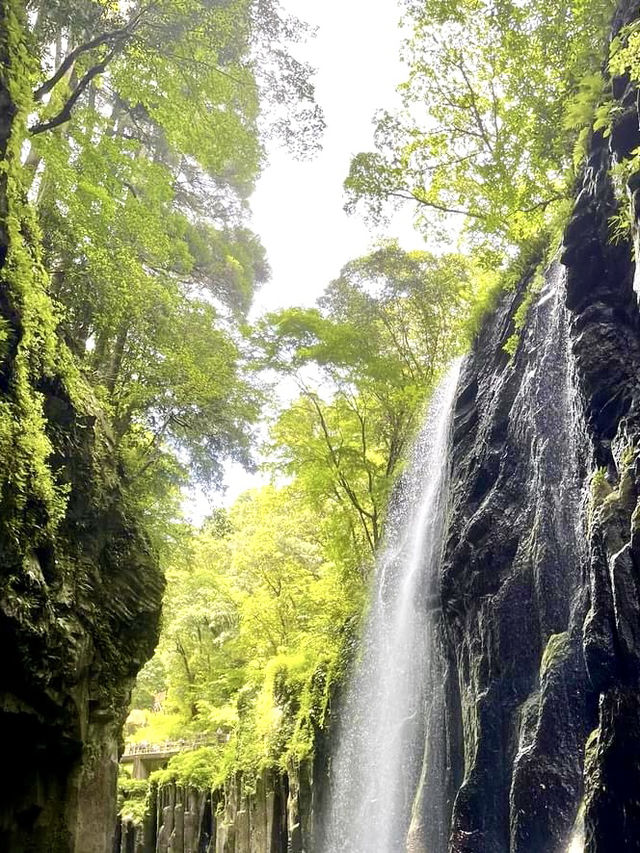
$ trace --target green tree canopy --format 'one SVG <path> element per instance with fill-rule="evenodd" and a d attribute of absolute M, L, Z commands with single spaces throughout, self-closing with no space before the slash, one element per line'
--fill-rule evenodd
<path fill-rule="evenodd" d="M 248 461 L 252 426 L 260 407 L 260 394 L 247 378 L 241 328 L 255 289 L 269 277 L 260 239 L 247 228 L 247 199 L 263 162 L 263 139 L 276 132 L 302 154 L 315 148 L 323 120 L 314 102 L 310 68 L 293 57 L 289 48 L 305 33 L 303 24 L 285 16 L 272 0 L 147 0 L 124 5 L 108 0 L 37 2 L 27 4 L 32 50 L 33 112 L 29 127 L 30 145 L 25 166 L 31 177 L 30 197 L 38 214 L 60 331 L 112 418 L 114 447 L 128 480 L 130 497 L 150 520 L 172 515 L 178 486 L 189 477 L 207 486 L 219 484 L 224 458 Z"/>
<path fill-rule="evenodd" d="M 373 217 L 380 217 L 389 203 L 410 201 L 416 205 L 417 222 L 426 229 L 443 216 L 464 216 L 467 233 L 475 242 L 488 239 L 494 248 L 518 245 L 539 233 L 565 199 L 572 182 L 572 150 L 579 127 L 565 119 L 568 106 L 579 94 L 581 81 L 599 71 L 613 6 L 612 2 L 558 4 L 544 0 L 467 0 L 460 2 L 437 0 L 407 0 L 405 23 L 410 32 L 405 51 L 409 77 L 400 87 L 403 107 L 395 113 L 381 112 L 376 123 L 376 150 L 355 156 L 346 183 L 349 209 L 362 202 Z M 594 121 L 592 112 L 584 120 Z"/>
<path fill-rule="evenodd" d="M 367 565 L 380 540 L 386 500 L 425 403 L 439 375 L 460 346 L 464 333 L 464 318 L 475 284 L 470 262 L 461 256 L 448 255 L 438 258 L 426 252 L 407 252 L 391 241 L 369 255 L 347 264 L 314 309 L 291 309 L 266 317 L 260 328 L 259 340 L 267 364 L 295 377 L 302 396 L 280 415 L 272 430 L 270 453 L 275 468 L 304 482 L 307 493 L 315 496 L 319 510 L 328 500 L 332 509 L 322 508 L 332 519 L 336 536 L 363 566 Z"/>

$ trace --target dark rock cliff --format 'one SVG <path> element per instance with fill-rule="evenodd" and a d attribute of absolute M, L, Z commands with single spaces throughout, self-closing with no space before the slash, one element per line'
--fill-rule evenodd
<path fill-rule="evenodd" d="M 149 544 L 129 514 L 106 420 L 56 334 L 55 320 L 40 259 L 37 230 L 24 199 L 20 154 L 29 99 L 22 96 L 28 84 L 19 4 L 7 2 L 0 6 L 0 321 L 0 713 L 3 771 L 0 775 L 0 848 L 16 853 L 103 853 L 110 849 L 115 819 L 116 773 L 122 726 L 134 677 L 155 646 L 163 582 Z"/>
<path fill-rule="evenodd" d="M 441 609 L 438 633 L 443 692 L 431 711 L 445 719 L 442 749 L 427 751 L 424 779 L 445 778 L 444 799 L 436 803 L 426 784 L 417 844 L 428 838 L 428 853 L 562 853 L 572 841 L 590 853 L 640 850 L 640 318 L 631 245 L 610 243 L 608 220 L 618 207 L 609 176 L 610 164 L 640 146 L 637 94 L 623 78 L 611 82 L 621 109 L 610 139 L 595 134 L 561 255 L 549 269 L 512 360 L 504 350 L 530 279 L 504 297 L 482 330 L 463 369 L 455 411 L 448 533 L 441 576 Z M 5 454 L 0 479 L 0 712 L 4 765 L 0 788 L 0 846 L 12 853 L 104 853 L 112 848 L 115 777 L 122 724 L 134 676 L 155 645 L 162 582 L 146 540 L 129 515 L 105 420 L 88 395 L 79 393 L 63 358 L 43 355 L 46 330 L 32 331 L 31 300 L 46 304 L 46 287 L 38 276 L 37 238 L 23 213 L 10 168 L 0 170 L 0 447 Z M 264 775 L 253 794 L 244 794 L 236 779 L 219 791 L 201 792 L 170 785 L 155 793 L 144 828 L 119 827 L 114 849 L 129 851 L 299 852 L 313 849 L 311 817 L 318 789 L 307 767 L 293 773 Z M 13 139 L 21 108 L 8 78 L 18 46 L 6 37 L 0 45 L 0 159 L 10 163 L 18 151 Z M 636 225 L 640 220 L 640 180 L 631 179 L 628 192 Z M 36 436 L 46 469 L 25 457 L 26 437 Z M 638 15 L 634 4 L 623 4 L 615 27 Z M 0 29 L 16 32 L 4 3 Z"/>
<path fill-rule="evenodd" d="M 560 260 L 553 264 L 531 310 L 513 361 L 503 350 L 528 282 L 506 295 L 485 325 L 463 369 L 455 412 L 449 530 L 441 576 L 442 608 L 440 629 L 448 738 L 444 759 L 447 821 L 431 849 L 473 853 L 561 853 L 572 842 L 590 852 L 640 850 L 640 458 L 640 318 L 631 245 L 610 243 L 609 217 L 618 209 L 608 171 L 614 159 L 623 159 L 640 144 L 637 97 L 624 79 L 613 80 L 613 93 L 623 107 L 609 140 L 595 133 Z M 637 180 L 630 179 L 629 192 L 636 223 L 640 212 Z M 638 14 L 631 4 L 618 15 L 616 27 Z M 423 823 L 434 823 L 433 808 L 426 799 Z"/>

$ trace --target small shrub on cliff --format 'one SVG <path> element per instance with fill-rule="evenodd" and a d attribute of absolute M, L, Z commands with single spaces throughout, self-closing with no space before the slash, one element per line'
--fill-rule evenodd
<path fill-rule="evenodd" d="M 148 804 L 148 797 L 150 785 L 149 781 L 132 779 L 128 774 L 121 769 L 118 779 L 118 812 L 124 822 L 129 821 L 135 824 L 141 824 L 147 812 Z"/>
<path fill-rule="evenodd" d="M 150 781 L 161 785 L 172 782 L 182 785 L 187 785 L 204 790 L 210 788 L 219 781 L 222 753 L 222 747 L 207 746 L 181 753 L 171 758 L 166 769 L 156 771 L 150 775 Z"/>

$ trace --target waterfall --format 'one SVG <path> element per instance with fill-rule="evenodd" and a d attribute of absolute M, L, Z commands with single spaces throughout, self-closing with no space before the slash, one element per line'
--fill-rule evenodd
<path fill-rule="evenodd" d="M 361 652 L 341 710 L 332 761 L 329 800 L 323 822 L 324 853 L 399 853 L 407 848 L 413 801 L 419 788 L 425 741 L 425 728 L 431 694 L 429 674 L 432 654 L 430 610 L 438 600 L 437 577 L 442 545 L 448 473 L 449 433 L 460 362 L 452 367 L 432 399 L 428 417 L 414 447 L 410 464 L 390 513 L 384 545 L 376 564 L 372 600 L 362 639 Z"/>

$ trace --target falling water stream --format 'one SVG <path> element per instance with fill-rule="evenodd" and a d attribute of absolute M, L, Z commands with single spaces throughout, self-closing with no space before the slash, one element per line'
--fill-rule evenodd
<path fill-rule="evenodd" d="M 437 598 L 436 580 L 442 545 L 447 484 L 450 426 L 459 366 L 457 362 L 450 370 L 432 400 L 426 423 L 415 445 L 400 493 L 389 516 L 385 545 L 377 561 L 372 600 L 362 642 L 362 650 L 341 713 L 331 770 L 331 789 L 324 824 L 324 853 L 390 853 L 405 850 L 413 801 L 419 784 L 424 746 L 426 707 L 429 700 L 429 627 L 431 603 Z"/>
<path fill-rule="evenodd" d="M 433 398 L 426 422 L 413 450 L 411 461 L 391 510 L 385 540 L 374 574 L 371 602 L 355 667 L 338 715 L 331 763 L 329 792 L 321 820 L 321 853 L 411 853 L 418 850 L 446 850 L 449 821 L 445 788 L 445 717 L 438 635 L 439 567 L 445 534 L 452 413 L 459 370 L 458 363 L 452 367 Z M 568 315 L 563 303 L 564 269 L 555 262 L 549 269 L 531 314 L 521 356 L 525 362 L 511 413 L 510 440 L 514 447 L 527 446 L 531 467 L 529 479 L 531 524 L 544 548 L 535 554 L 538 583 L 555 590 L 548 608 L 544 595 L 538 603 L 542 628 L 547 635 L 563 627 L 578 578 L 557 574 L 558 554 L 571 566 L 581 566 L 580 536 L 581 500 L 575 396 L 568 336 Z M 569 851 L 581 843 L 581 828 L 575 828 Z M 553 602 L 567 602 L 564 615 Z M 512 373 L 505 372 L 503 381 L 508 382 Z"/>

